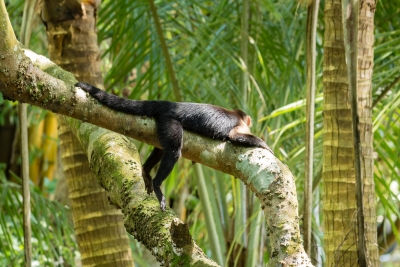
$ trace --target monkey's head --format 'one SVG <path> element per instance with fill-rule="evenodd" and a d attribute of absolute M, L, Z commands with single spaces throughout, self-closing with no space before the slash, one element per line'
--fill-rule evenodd
<path fill-rule="evenodd" d="M 241 110 L 237 109 L 233 111 L 238 115 L 241 120 L 245 122 L 245 124 L 249 127 L 251 127 L 252 123 L 252 120 L 250 116 L 249 116 L 244 112 Z"/>

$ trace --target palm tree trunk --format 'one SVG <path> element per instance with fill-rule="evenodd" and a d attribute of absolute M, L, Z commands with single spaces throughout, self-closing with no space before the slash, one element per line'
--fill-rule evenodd
<path fill-rule="evenodd" d="M 324 154 L 323 177 L 325 194 L 323 198 L 324 206 L 324 213 L 326 266 L 358 266 L 357 247 L 357 227 L 355 185 L 354 157 L 348 80 L 343 37 L 341 0 L 330 0 L 325 2 L 324 72 L 323 76 L 324 90 Z M 372 98 L 371 81 L 373 61 L 373 12 L 366 12 L 365 8 L 373 8 L 365 4 L 360 7 L 359 41 L 358 92 L 359 128 L 362 138 L 362 155 L 364 162 L 362 169 L 364 180 L 364 199 L 367 247 L 368 266 L 378 266 L 378 257 L 376 243 L 376 225 L 374 184 L 373 177 L 372 144 L 372 122 L 371 118 L 372 108 Z"/>
<path fill-rule="evenodd" d="M 75 229 L 83 266 L 106 264 L 110 266 L 134 266 L 132 256 L 127 235 L 124 226 L 121 212 L 109 204 L 106 192 L 99 185 L 96 178 L 91 172 L 86 156 L 79 142 L 63 121 L 59 119 L 60 127 L 60 139 L 64 171 L 67 181 L 72 208 Z M 96 22 L 96 7 L 89 4 L 74 5 L 75 2 L 64 4 L 57 1 L 45 1 L 41 15 L 46 23 L 50 57 L 56 64 L 73 73 L 78 80 L 88 82 L 103 88 L 103 82 L 100 67 L 100 55 L 97 43 Z M 68 7 L 68 11 L 64 10 Z"/>
<path fill-rule="evenodd" d="M 372 77 L 374 61 L 374 52 L 373 48 L 374 40 L 374 17 L 376 5 L 376 0 L 368 0 L 364 1 L 360 1 L 360 6 L 358 36 L 358 85 L 357 89 L 358 103 L 358 113 L 359 121 L 358 126 L 360 135 L 361 147 L 361 170 L 364 181 L 363 188 L 364 215 L 365 225 L 365 234 L 368 264 L 370 266 L 379 266 L 379 253 L 377 243 L 377 234 L 376 211 L 375 193 L 373 151 L 372 106 Z"/>

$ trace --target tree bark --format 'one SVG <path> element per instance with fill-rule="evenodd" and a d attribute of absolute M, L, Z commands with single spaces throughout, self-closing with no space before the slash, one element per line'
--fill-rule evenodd
<path fill-rule="evenodd" d="M 330 0 L 325 2 L 324 69 L 323 77 L 324 89 L 324 147 L 323 180 L 325 193 L 323 198 L 324 208 L 324 238 L 327 266 L 357 266 L 356 208 L 353 145 L 351 122 L 351 113 L 349 96 L 347 70 L 343 34 L 341 0 Z"/>
<path fill-rule="evenodd" d="M 326 266 L 358 266 L 357 247 L 357 226 L 355 186 L 354 157 L 350 102 L 349 96 L 348 79 L 343 36 L 341 0 L 330 0 L 325 2 L 324 71 L 323 75 L 324 93 L 324 139 L 323 144 L 324 148 L 323 179 L 325 193 L 323 197 L 324 208 L 324 238 L 326 257 Z M 376 220 L 374 198 L 375 198 L 372 165 L 372 124 L 369 124 L 367 117 L 371 118 L 372 107 L 370 102 L 372 93 L 371 88 L 372 61 L 373 57 L 371 37 L 373 28 L 373 24 L 370 19 L 368 23 L 368 34 L 363 27 L 360 20 L 359 35 L 359 72 L 360 78 L 358 82 L 359 97 L 358 97 L 360 124 L 359 122 L 360 135 L 368 139 L 362 142 L 364 147 L 363 154 L 366 160 L 362 170 L 364 174 L 364 193 L 365 215 L 367 235 L 367 256 L 370 266 L 378 266 L 377 260 L 376 233 Z M 370 47 L 363 51 L 360 46 L 364 37 Z M 365 51 L 368 56 L 368 60 L 360 59 Z M 366 12 L 371 16 L 371 12 Z M 364 69 L 367 66 L 371 68 Z"/>
<path fill-rule="evenodd" d="M 358 112 L 359 122 L 358 127 L 360 135 L 361 151 L 361 171 L 364 182 L 363 187 L 363 195 L 366 245 L 368 264 L 370 266 L 379 266 L 379 248 L 377 244 L 376 197 L 375 191 L 374 174 L 373 147 L 372 102 L 372 77 L 374 62 L 374 52 L 373 48 L 374 40 L 374 17 L 376 5 L 376 0 L 365 0 L 359 2 L 359 8 L 358 47 L 358 85 L 357 89 L 358 105 Z"/>

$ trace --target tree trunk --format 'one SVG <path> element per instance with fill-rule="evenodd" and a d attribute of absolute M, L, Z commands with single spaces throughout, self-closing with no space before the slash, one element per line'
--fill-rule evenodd
<path fill-rule="evenodd" d="M 133 261 L 128 239 L 123 222 L 121 212 L 108 203 L 106 192 L 99 185 L 96 178 L 91 172 L 86 156 L 79 142 L 63 121 L 59 119 L 60 127 L 60 138 L 64 171 L 67 181 L 71 202 L 75 229 L 83 266 L 95 265 L 114 266 L 133 266 Z M 100 69 L 100 56 L 97 43 L 96 22 L 96 8 L 88 4 L 74 5 L 73 1 L 61 3 L 53 1 L 45 1 L 42 13 L 42 17 L 46 24 L 50 56 L 51 60 L 74 74 L 77 79 L 103 87 L 103 82 Z"/>
<path fill-rule="evenodd" d="M 325 194 L 323 198 L 324 204 L 324 213 L 326 266 L 358 266 L 357 247 L 357 227 L 354 160 L 350 102 L 349 95 L 347 70 L 343 37 L 342 15 L 341 0 L 330 0 L 325 2 L 324 73 L 323 72 L 324 94 L 324 154 L 323 177 Z M 368 266 L 378 266 L 378 257 L 376 243 L 376 224 L 372 153 L 372 122 L 371 117 L 372 107 L 371 103 L 372 95 L 371 81 L 373 61 L 373 12 L 365 12 L 366 4 L 361 4 L 360 9 L 359 39 L 358 94 L 359 127 L 362 140 L 362 150 L 363 162 L 362 169 L 364 180 L 364 194 L 367 249 Z M 372 9 L 372 5 L 367 7 Z"/>
<path fill-rule="evenodd" d="M 359 129 L 361 145 L 361 165 L 362 177 L 364 178 L 363 191 L 364 212 L 365 220 L 365 234 L 368 264 L 370 266 L 379 266 L 379 252 L 377 244 L 377 234 L 375 190 L 374 178 L 373 145 L 372 107 L 372 77 L 374 61 L 374 52 L 373 48 L 374 40 L 374 17 L 376 5 L 375 0 L 359 1 L 360 9 L 358 35 L 358 86 L 357 90 L 358 102 Z"/>

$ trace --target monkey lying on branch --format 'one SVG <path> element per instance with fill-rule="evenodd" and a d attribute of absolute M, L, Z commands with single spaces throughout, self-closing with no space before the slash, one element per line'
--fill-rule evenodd
<path fill-rule="evenodd" d="M 263 140 L 251 134 L 249 127 L 251 124 L 251 119 L 247 114 L 240 110 L 228 110 L 224 108 L 207 104 L 180 102 L 158 101 L 145 101 L 124 99 L 106 92 L 87 83 L 80 82 L 74 85 L 80 88 L 87 92 L 101 103 L 114 110 L 134 115 L 151 117 L 155 119 L 157 133 L 162 149 L 155 147 L 142 167 L 142 174 L 147 192 L 149 194 L 154 191 L 160 204 L 161 209 L 164 211 L 166 207 L 166 203 L 165 198 L 160 188 L 161 184 L 171 172 L 175 164 L 180 157 L 183 141 L 183 129 L 199 134 L 203 136 L 225 141 L 229 140 L 232 144 L 249 147 L 258 147 L 267 149 L 272 153 L 272 151 Z M 154 179 L 151 178 L 150 173 L 151 169 L 161 160 L 159 169 Z"/>

